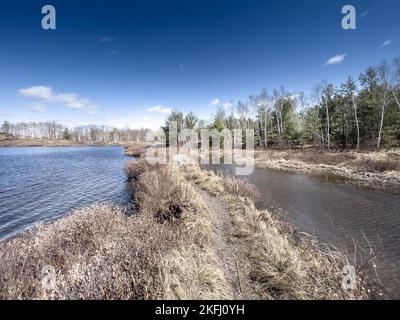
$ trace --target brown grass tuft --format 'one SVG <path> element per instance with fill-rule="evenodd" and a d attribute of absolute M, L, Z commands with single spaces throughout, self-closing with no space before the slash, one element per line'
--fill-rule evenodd
<path fill-rule="evenodd" d="M 261 212 L 256 209 L 250 200 L 245 200 L 230 198 L 229 203 L 233 204 L 232 213 L 237 234 L 243 242 L 251 263 L 251 277 L 257 282 L 260 289 L 260 295 L 265 299 L 335 299 L 363 299 L 368 297 L 359 282 L 358 290 L 348 291 L 342 290 L 342 268 L 349 264 L 345 255 L 330 247 L 322 245 L 311 236 L 289 233 L 287 227 L 267 211 Z"/>
<path fill-rule="evenodd" d="M 215 229 L 204 204 L 195 191 L 180 174 L 176 168 L 165 166 L 152 166 L 141 161 L 135 161 L 125 166 L 125 171 L 130 178 L 135 189 L 135 196 L 139 209 L 138 213 L 128 217 L 123 215 L 124 209 L 111 204 L 98 204 L 77 211 L 49 225 L 39 227 L 9 241 L 0 243 L 0 299 L 220 299 L 232 297 L 229 285 L 220 268 L 215 248 Z M 44 275 L 41 270 L 50 265 L 56 272 L 56 287 L 49 289 L 41 285 Z"/>
<path fill-rule="evenodd" d="M 170 249 L 170 245 L 175 241 L 174 236 L 166 227 L 155 223 L 148 216 L 142 215 L 128 218 L 123 216 L 121 209 L 110 204 L 97 204 L 90 207 L 75 211 L 69 216 L 59 220 L 50 225 L 40 227 L 5 243 L 0 246 L 0 299 L 157 299 L 163 297 L 160 259 Z M 56 286 L 53 291 L 42 288 L 42 269 L 47 265 L 54 267 L 56 274 Z"/>
<path fill-rule="evenodd" d="M 152 165 L 144 159 L 136 159 L 138 160 L 129 161 L 125 163 L 123 170 L 125 175 L 128 179 L 129 181 L 138 179 L 139 175 L 145 172 L 158 169 L 160 166 L 157 164 Z"/>
<path fill-rule="evenodd" d="M 261 200 L 262 196 L 260 192 L 254 185 L 250 184 L 247 180 L 241 179 L 239 179 L 234 176 L 226 176 L 228 177 L 224 177 L 223 182 L 225 189 L 228 193 L 232 194 L 238 197 L 248 198 L 250 199 L 255 203 L 259 203 Z"/>
<path fill-rule="evenodd" d="M 224 184 L 225 188 L 223 195 L 224 202 L 229 208 L 233 224 L 233 232 L 240 243 L 250 264 L 249 274 L 254 283 L 261 298 L 268 299 L 366 299 L 367 295 L 364 288 L 365 284 L 361 279 L 363 275 L 362 269 L 358 274 L 357 290 L 347 291 L 342 290 L 342 268 L 349 264 L 346 256 L 336 249 L 320 243 L 314 238 L 308 235 L 300 234 L 292 227 L 267 211 L 261 211 L 256 208 L 251 196 L 243 196 L 243 194 L 251 195 L 253 190 L 247 182 L 240 183 L 238 179 L 227 177 L 215 177 L 214 183 Z M 186 171 L 190 181 L 195 175 L 195 181 L 203 188 L 207 189 L 207 178 L 209 173 L 194 168 Z"/>
<path fill-rule="evenodd" d="M 389 171 L 399 171 L 400 169 L 400 162 L 393 161 L 388 159 L 375 159 L 367 157 L 361 157 L 353 162 L 352 165 L 357 171 L 364 172 L 368 172 L 381 173 Z"/>

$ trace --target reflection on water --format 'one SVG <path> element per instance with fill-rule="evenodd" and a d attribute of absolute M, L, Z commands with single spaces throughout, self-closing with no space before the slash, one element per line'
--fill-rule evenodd
<path fill-rule="evenodd" d="M 123 153 L 123 148 L 117 147 L 57 147 L 55 148 L 0 148 L 0 240 L 15 235 L 39 222 L 48 222 L 67 214 L 73 209 L 87 206 L 98 201 L 112 201 L 118 203 L 127 203 L 130 199 L 130 192 L 126 189 L 124 176 L 122 172 L 123 163 L 127 160 Z"/>
<path fill-rule="evenodd" d="M 330 179 L 326 179 L 263 169 L 255 169 L 254 173 L 246 179 L 255 184 L 262 193 L 263 197 L 262 207 L 271 210 L 280 210 L 287 213 L 287 218 L 301 230 L 314 235 L 322 241 L 335 244 L 353 256 L 355 244 L 359 254 L 365 256 L 372 249 L 377 254 L 376 269 L 379 281 L 383 284 L 384 292 L 394 298 L 400 298 L 400 195 L 362 188 L 349 184 L 334 182 Z M 212 169 L 233 173 L 233 168 L 228 166 L 217 166 Z M 370 271 L 371 276 L 376 278 L 375 271 Z"/>

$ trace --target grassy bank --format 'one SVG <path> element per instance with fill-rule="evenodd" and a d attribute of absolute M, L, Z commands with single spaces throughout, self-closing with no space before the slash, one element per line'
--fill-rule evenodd
<path fill-rule="evenodd" d="M 325 152 L 314 150 L 286 150 L 282 151 L 276 150 L 271 150 L 267 151 L 255 151 L 256 162 L 256 166 L 260 168 L 267 168 L 314 175 L 329 175 L 343 177 L 356 184 L 394 192 L 400 192 L 400 156 L 399 152 L 365 152 L 361 153 L 353 152 Z"/>
<path fill-rule="evenodd" d="M 68 216 L 46 226 L 39 227 L 13 239 L 0 244 L 0 299 L 237 299 L 362 299 L 367 297 L 360 279 L 356 290 L 342 291 L 342 267 L 348 263 L 345 256 L 335 250 L 319 244 L 315 239 L 297 233 L 270 213 L 258 210 L 254 203 L 258 200 L 257 192 L 252 186 L 232 178 L 223 178 L 194 166 L 183 167 L 150 165 L 142 159 L 127 164 L 125 172 L 135 190 L 135 202 L 138 212 L 130 216 L 124 215 L 124 209 L 111 204 L 97 204 L 85 209 L 75 211 Z M 41 285 L 48 266 L 54 267 L 56 283 L 50 289 Z"/>
<path fill-rule="evenodd" d="M 32 139 L 18 139 L 11 135 L 0 133 L 0 147 L 49 147 L 90 146 L 116 146 L 127 147 L 125 152 L 127 156 L 139 156 L 139 151 L 143 152 L 148 144 L 149 143 L 143 142 L 124 142 L 102 143 L 95 143 L 90 145 L 71 140 L 67 140 L 63 139 L 59 140 Z"/>
<path fill-rule="evenodd" d="M 74 141 L 66 140 L 54 140 L 32 139 L 18 139 L 11 135 L 0 133 L 0 147 L 46 147 L 69 146 L 75 146 L 84 145 Z"/>

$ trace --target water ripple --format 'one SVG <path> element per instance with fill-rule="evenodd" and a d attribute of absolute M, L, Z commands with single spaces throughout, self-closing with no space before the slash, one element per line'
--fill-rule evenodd
<path fill-rule="evenodd" d="M 128 160 L 123 153 L 123 148 L 115 147 L 93 147 L 61 148 L 6 148 L 0 149 L 0 241 L 19 233 L 38 223 L 45 223 L 61 217 L 74 209 L 83 207 L 99 201 L 113 201 L 119 203 L 127 203 L 130 199 L 130 193 L 126 190 L 124 177 L 122 171 L 123 163 Z"/>

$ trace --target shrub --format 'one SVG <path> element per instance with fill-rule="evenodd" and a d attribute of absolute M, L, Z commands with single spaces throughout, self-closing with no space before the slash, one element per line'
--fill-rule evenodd
<path fill-rule="evenodd" d="M 162 284 L 160 259 L 174 245 L 174 236 L 164 227 L 154 223 L 150 217 L 142 215 L 127 218 L 123 216 L 121 208 L 108 204 L 97 204 L 90 207 L 75 211 L 70 215 L 51 224 L 28 232 L 19 237 L 1 244 L 0 249 L 0 299 L 156 299 L 162 297 Z M 43 278 L 42 269 L 48 265 L 54 267 L 56 274 L 56 286 L 52 289 L 44 289 L 41 282 Z"/>
<path fill-rule="evenodd" d="M 154 170 L 160 167 L 158 166 L 160 165 L 156 164 L 152 165 L 144 159 L 139 159 L 137 160 L 133 160 L 126 163 L 125 164 L 123 170 L 129 181 L 136 180 L 138 179 L 139 175 L 147 171 Z"/>

